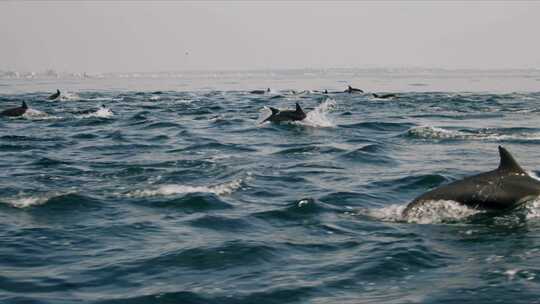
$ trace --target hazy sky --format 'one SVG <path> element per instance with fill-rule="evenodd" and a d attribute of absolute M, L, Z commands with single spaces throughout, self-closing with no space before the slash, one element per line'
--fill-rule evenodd
<path fill-rule="evenodd" d="M 40 71 L 50 68 L 61 71 L 94 72 L 151 71 L 175 71 L 205 69 L 265 69 L 385 66 L 467 68 L 540 68 L 540 40 L 537 33 L 540 28 L 540 2 L 437 2 L 433 1 L 325 2 L 246 1 L 236 2 L 213 1 L 191 2 L 94 1 L 90 2 L 15 2 L 0 2 L 0 69 L 12 69 L 22 71 Z"/>

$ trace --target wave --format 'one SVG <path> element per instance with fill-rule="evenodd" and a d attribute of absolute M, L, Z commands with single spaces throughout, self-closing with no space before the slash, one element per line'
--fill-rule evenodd
<path fill-rule="evenodd" d="M 53 205 L 68 203 L 72 205 L 76 203 L 84 203 L 94 201 L 87 197 L 79 195 L 74 191 L 68 192 L 64 192 L 52 191 L 54 192 L 49 192 L 29 195 L 24 193 L 20 193 L 16 196 L 0 199 L 0 201 L 12 207 L 21 209 L 43 205 L 47 205 L 49 202 Z"/>
<path fill-rule="evenodd" d="M 359 214 L 374 218 L 382 221 L 415 223 L 420 224 L 428 224 L 453 223 L 471 219 L 476 215 L 487 214 L 486 210 L 472 208 L 455 201 L 447 200 L 440 200 L 436 201 L 429 201 L 419 205 L 409 210 L 406 216 L 403 213 L 407 205 L 394 204 L 381 208 L 367 209 L 362 209 L 357 213 Z M 503 223 L 512 224 L 511 218 L 515 218 L 516 213 L 523 213 L 527 220 L 540 218 L 540 197 L 526 203 L 520 207 L 502 214 L 497 214 L 493 216 L 493 223 Z"/>
<path fill-rule="evenodd" d="M 218 195 L 227 195 L 232 193 L 243 186 L 241 185 L 247 180 L 244 178 L 240 178 L 235 180 L 228 182 L 220 184 L 208 186 L 200 186 L 178 185 L 170 184 L 166 185 L 162 185 L 156 188 L 149 189 L 137 190 L 127 193 L 126 196 L 131 197 L 142 197 L 163 196 L 167 196 L 180 194 L 193 193 L 212 193 Z"/>
<path fill-rule="evenodd" d="M 296 221 L 300 219 L 309 218 L 316 216 L 326 211 L 334 209 L 333 207 L 328 205 L 321 202 L 318 202 L 311 198 L 304 198 L 300 200 L 291 203 L 284 207 L 277 209 L 255 213 L 254 216 L 258 218 L 268 220 L 272 220 L 287 221 L 292 220 Z"/>
<path fill-rule="evenodd" d="M 508 134 L 501 133 L 499 129 L 486 129 L 471 131 L 451 130 L 438 127 L 428 126 L 419 126 L 417 127 L 413 127 L 406 131 L 405 136 L 410 138 L 423 139 L 448 140 L 488 140 L 503 141 L 522 140 L 529 141 L 540 140 L 540 133 L 529 133 L 523 132 Z M 502 130 L 508 132 L 517 131 L 512 129 Z"/>
<path fill-rule="evenodd" d="M 20 195 L 13 197 L 0 200 L 12 207 L 19 208 L 27 208 L 33 206 L 41 205 L 46 203 L 50 199 L 56 195 L 59 195 L 56 193 L 47 193 L 49 194 L 29 195 L 31 196 Z"/>

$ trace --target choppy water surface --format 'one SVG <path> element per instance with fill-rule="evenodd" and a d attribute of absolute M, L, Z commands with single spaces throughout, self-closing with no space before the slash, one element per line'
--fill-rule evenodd
<path fill-rule="evenodd" d="M 2 108 L 19 105 L 25 99 L 33 110 L 20 119 L 0 119 L 0 303 L 475 303 L 540 303 L 540 202 L 534 200 L 519 210 L 492 215 L 444 201 L 414 218 L 402 218 L 401 211 L 409 201 L 429 189 L 472 174 L 493 169 L 498 165 L 497 145 L 504 144 L 531 174 L 540 173 L 540 92 L 505 93 L 475 92 L 424 92 L 420 86 L 398 92 L 400 99 L 384 100 L 365 94 L 290 94 L 285 84 L 266 95 L 253 95 L 244 90 L 200 89 L 152 90 L 145 89 L 145 80 L 138 80 L 140 91 L 119 88 L 67 90 L 60 101 L 46 101 L 47 91 L 19 88 L 20 81 L 4 81 L 5 92 L 0 97 Z M 266 106 L 292 109 L 297 101 L 309 112 L 306 121 L 294 124 L 257 124 Z"/>

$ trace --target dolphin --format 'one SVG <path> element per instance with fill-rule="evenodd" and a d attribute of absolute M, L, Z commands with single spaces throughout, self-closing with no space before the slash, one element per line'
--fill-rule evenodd
<path fill-rule="evenodd" d="M 364 91 L 360 89 L 356 88 L 354 88 L 349 85 L 347 89 L 343 92 L 348 93 L 364 93 Z"/>
<path fill-rule="evenodd" d="M 81 110 L 73 112 L 73 114 L 80 115 L 85 115 L 95 113 L 101 109 L 106 109 L 106 106 L 102 104 L 97 108 L 96 108 Z"/>
<path fill-rule="evenodd" d="M 61 93 L 58 88 L 56 92 L 57 93 L 54 93 L 47 98 L 49 100 L 54 100 L 58 98 L 59 97 L 60 97 Z"/>
<path fill-rule="evenodd" d="M 372 93 L 372 96 L 375 98 L 386 99 L 393 98 L 397 98 L 397 95 L 395 94 L 385 94 L 379 95 L 375 93 Z"/>
<path fill-rule="evenodd" d="M 252 94 L 263 94 L 268 93 L 270 92 L 270 88 L 265 89 L 267 90 L 255 90 L 249 92 Z"/>
<path fill-rule="evenodd" d="M 294 110 L 281 110 L 271 107 L 269 107 L 272 113 L 268 118 L 267 118 L 260 122 L 263 123 L 267 121 L 274 122 L 298 121 L 300 121 L 306 118 L 306 116 L 307 116 L 298 103 L 296 103 L 296 109 Z"/>
<path fill-rule="evenodd" d="M 0 112 L 0 116 L 18 117 L 23 115 L 27 110 L 28 108 L 27 104 L 23 101 L 21 106 L 4 110 L 5 111 Z"/>
<path fill-rule="evenodd" d="M 441 200 L 451 200 L 476 209 L 495 210 L 501 210 L 513 208 L 540 195 L 540 181 L 533 178 L 528 175 L 525 170 L 521 168 L 512 155 L 503 147 L 499 145 L 500 163 L 497 169 L 468 177 L 434 189 L 414 199 L 403 211 L 403 215 L 406 216 L 413 210 L 418 207 L 431 202 Z"/>

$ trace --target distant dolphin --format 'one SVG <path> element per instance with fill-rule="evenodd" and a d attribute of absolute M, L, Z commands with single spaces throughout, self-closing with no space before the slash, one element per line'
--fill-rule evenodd
<path fill-rule="evenodd" d="M 260 122 L 263 123 L 267 121 L 274 122 L 299 121 L 300 121 L 306 118 L 307 116 L 302 109 L 298 103 L 296 103 L 296 109 L 294 110 L 281 110 L 271 107 L 268 108 L 272 111 L 272 113 L 268 118 L 264 119 L 264 120 Z"/>
<path fill-rule="evenodd" d="M 488 209 L 496 210 L 509 209 L 517 206 L 540 195 L 540 181 L 532 178 L 521 168 L 510 153 L 503 147 L 499 145 L 500 162 L 499 167 L 495 170 L 468 177 L 437 188 L 421 195 L 412 201 L 403 211 L 403 215 L 407 216 L 411 211 L 420 206 L 427 205 L 433 201 L 444 200 L 449 200 L 457 202 L 473 208 Z"/>
<path fill-rule="evenodd" d="M 252 94 L 263 94 L 268 93 L 270 92 L 270 88 L 267 88 L 267 90 L 255 90 L 249 92 Z"/>
<path fill-rule="evenodd" d="M 397 98 L 397 95 L 395 94 L 387 94 L 379 95 L 375 93 L 372 93 L 372 96 L 376 98 L 385 99 L 393 98 Z"/>
<path fill-rule="evenodd" d="M 0 116 L 18 117 L 23 115 L 27 110 L 28 108 L 27 104 L 23 101 L 21 106 L 19 107 L 7 109 L 1 112 L 0 111 Z"/>
<path fill-rule="evenodd" d="M 57 93 L 55 93 L 51 95 L 46 99 L 50 100 L 54 100 L 58 98 L 59 97 L 60 97 L 61 93 L 58 88 L 56 92 Z"/>
<path fill-rule="evenodd" d="M 349 85 L 347 89 L 343 92 L 350 93 L 364 93 L 364 91 L 360 89 L 356 88 L 354 88 Z"/>
<path fill-rule="evenodd" d="M 95 113 L 101 109 L 106 109 L 105 105 L 100 105 L 97 109 L 95 108 L 83 110 L 72 112 L 74 114 L 81 115 L 85 115 Z"/>
<path fill-rule="evenodd" d="M 316 90 L 315 90 L 312 92 L 324 94 L 329 94 L 328 90 L 326 89 L 322 91 Z"/>

